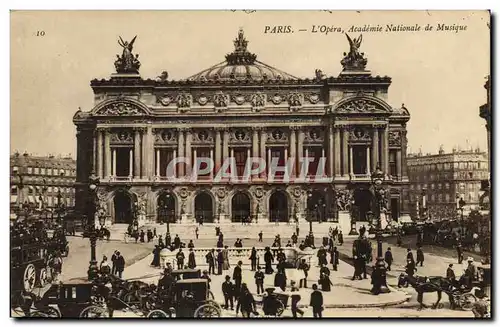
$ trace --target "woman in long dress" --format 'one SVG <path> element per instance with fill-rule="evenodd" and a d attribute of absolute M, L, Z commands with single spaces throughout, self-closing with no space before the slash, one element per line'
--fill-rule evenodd
<path fill-rule="evenodd" d="M 188 268 L 192 269 L 196 268 L 195 254 L 192 248 L 189 249 L 188 264 Z"/>
<path fill-rule="evenodd" d="M 274 260 L 274 258 L 271 252 L 269 247 L 266 247 L 264 256 L 265 266 L 265 273 L 268 274 L 272 274 L 274 271 L 272 267 L 272 263 Z"/>
<path fill-rule="evenodd" d="M 333 285 L 330 279 L 330 270 L 325 266 L 327 265 L 322 265 L 320 269 L 320 275 L 319 284 L 321 285 L 322 291 L 326 292 L 330 292 L 331 290 L 331 286 L 333 286 Z"/>
<path fill-rule="evenodd" d="M 222 249 L 223 262 L 222 269 L 224 270 L 228 270 L 230 269 L 229 258 L 228 250 L 228 246 L 225 246 L 223 250 Z"/>

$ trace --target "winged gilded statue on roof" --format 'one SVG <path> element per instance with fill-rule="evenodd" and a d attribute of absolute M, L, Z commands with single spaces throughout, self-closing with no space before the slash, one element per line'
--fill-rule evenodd
<path fill-rule="evenodd" d="M 136 35 L 130 42 L 125 41 L 119 36 L 118 44 L 124 49 L 121 56 L 117 55 L 117 59 L 115 62 L 115 68 L 118 73 L 138 73 L 139 67 L 140 67 L 140 63 L 138 59 L 138 54 L 134 55 L 132 52 L 134 43 L 137 37 Z"/>
<path fill-rule="evenodd" d="M 367 62 L 367 58 L 364 58 L 364 54 L 359 51 L 361 45 L 362 39 L 362 34 L 357 38 L 351 38 L 346 32 L 345 34 L 349 42 L 350 48 L 349 53 L 344 53 L 344 57 L 341 62 L 345 70 L 364 70 L 366 66 Z"/>

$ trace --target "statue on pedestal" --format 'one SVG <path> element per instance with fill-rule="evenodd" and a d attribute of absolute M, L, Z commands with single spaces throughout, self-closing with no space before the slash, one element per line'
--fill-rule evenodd
<path fill-rule="evenodd" d="M 344 57 L 341 61 L 342 67 L 343 65 L 344 70 L 351 71 L 364 71 L 368 60 L 364 57 L 364 53 L 358 52 L 362 41 L 362 34 L 357 38 L 351 39 L 347 33 L 346 35 L 350 45 L 350 49 L 349 53 L 344 53 Z"/>
<path fill-rule="evenodd" d="M 117 73 L 132 73 L 137 74 L 140 66 L 141 65 L 138 59 L 138 53 L 134 56 L 132 52 L 133 48 L 133 45 L 135 41 L 137 36 L 136 36 L 129 42 L 125 41 L 119 36 L 118 44 L 123 48 L 122 56 L 117 55 L 117 59 L 115 62 L 115 66 Z"/>

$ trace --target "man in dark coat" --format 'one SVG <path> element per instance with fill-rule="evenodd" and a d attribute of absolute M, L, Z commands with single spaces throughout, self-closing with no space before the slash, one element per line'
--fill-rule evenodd
<path fill-rule="evenodd" d="M 343 243 L 343 235 L 341 230 L 340 229 L 338 236 L 338 241 L 339 245 L 342 245 Z"/>
<path fill-rule="evenodd" d="M 146 234 L 147 238 L 147 242 L 149 243 L 153 238 L 153 234 L 151 230 L 149 228 L 147 231 L 147 236 Z"/>
<path fill-rule="evenodd" d="M 279 269 L 281 270 L 278 270 L 275 276 L 274 282 L 274 286 L 276 287 L 280 287 L 282 291 L 285 291 L 286 287 L 286 283 L 287 279 L 284 269 Z"/>
<path fill-rule="evenodd" d="M 151 263 L 151 266 L 155 267 L 159 267 L 160 265 L 160 259 L 159 254 L 161 249 L 160 248 L 157 244 L 152 252 L 153 254 L 153 259 Z"/>
<path fill-rule="evenodd" d="M 388 247 L 386 252 L 385 253 L 384 259 L 387 264 L 387 271 L 391 271 L 391 266 L 393 261 L 393 257 L 390 246 Z"/>
<path fill-rule="evenodd" d="M 164 245 L 163 239 L 161 235 L 159 235 L 158 240 L 158 246 L 160 249 L 160 250 L 164 248 L 165 248 L 165 243 Z"/>
<path fill-rule="evenodd" d="M 240 292 L 241 285 L 242 281 L 242 261 L 238 261 L 238 263 L 236 267 L 234 268 L 233 273 L 233 279 L 235 282 L 235 294 L 239 294 Z"/>
<path fill-rule="evenodd" d="M 258 265 L 257 270 L 254 275 L 254 277 L 257 289 L 257 294 L 265 293 L 263 287 L 265 275 L 264 274 L 261 270 L 261 267 L 259 266 Z"/>
<path fill-rule="evenodd" d="M 407 251 L 407 260 L 410 260 L 414 262 L 415 263 L 414 257 L 412 252 L 410 248 L 408 248 Z"/>
<path fill-rule="evenodd" d="M 459 241 L 456 247 L 458 260 L 458 264 L 462 264 L 463 258 L 462 246 L 460 242 Z"/>
<path fill-rule="evenodd" d="M 122 278 L 122 276 L 124 269 L 125 265 L 125 261 L 123 257 L 119 251 L 117 251 L 116 254 L 117 256 L 115 264 L 116 266 L 116 270 L 119 278 Z"/>
<path fill-rule="evenodd" d="M 446 273 L 446 278 L 453 284 L 451 285 L 455 285 L 456 281 L 456 278 L 455 273 L 453 269 L 453 264 L 449 264 L 449 268 L 448 266 Z"/>
<path fill-rule="evenodd" d="M 224 307 L 227 311 L 229 308 L 229 303 L 230 305 L 230 310 L 234 310 L 234 300 L 233 302 L 234 294 L 234 286 L 231 281 L 230 275 L 226 275 L 225 277 L 225 281 L 222 285 L 222 290 L 224 297 L 225 305 Z"/>
<path fill-rule="evenodd" d="M 110 272 L 114 275 L 116 275 L 117 271 L 116 268 L 116 264 L 117 254 L 116 256 L 117 251 L 115 250 L 111 258 L 112 266 L 112 272 Z"/>
<path fill-rule="evenodd" d="M 193 241 L 194 240 L 190 240 L 187 246 L 189 249 L 194 248 L 195 247 Z"/>
<path fill-rule="evenodd" d="M 337 249 L 338 248 L 334 246 L 331 252 L 331 263 L 333 266 L 333 270 L 336 271 L 339 263 L 339 253 Z"/>
<path fill-rule="evenodd" d="M 258 235 L 259 239 L 258 237 L 258 242 L 263 242 L 263 234 L 261 230 Z"/>
<path fill-rule="evenodd" d="M 143 230 L 142 229 L 139 236 L 140 242 L 144 243 L 145 241 L 145 234 Z"/>
<path fill-rule="evenodd" d="M 193 248 L 191 248 L 189 249 L 188 262 L 188 268 L 192 269 L 196 268 L 195 254 Z"/>
<path fill-rule="evenodd" d="M 313 317 L 316 318 L 322 318 L 323 302 L 323 298 L 322 294 L 319 290 L 318 292 L 318 288 L 317 284 L 313 284 L 312 289 L 313 287 L 313 292 L 311 293 L 310 304 L 313 310 Z"/>
<path fill-rule="evenodd" d="M 424 254 L 422 248 L 419 246 L 417 250 L 416 261 L 416 265 L 417 265 L 420 263 L 421 268 L 423 266 L 424 258 Z"/>
<path fill-rule="evenodd" d="M 208 273 L 211 274 L 215 274 L 215 253 L 214 255 L 215 251 L 213 248 L 206 256 L 206 261 L 209 267 Z"/>
<path fill-rule="evenodd" d="M 296 245 L 298 241 L 298 237 L 296 233 L 293 233 L 291 237 L 292 243 L 294 246 Z"/>
<path fill-rule="evenodd" d="M 305 278 L 299 280 L 299 288 L 303 288 L 301 287 L 307 288 L 307 284 L 308 272 L 310 268 L 305 259 L 302 259 L 302 261 L 299 265 L 298 269 L 303 271 Z"/>
<path fill-rule="evenodd" d="M 410 259 L 407 259 L 407 263 L 405 271 L 408 275 L 413 277 L 415 272 L 416 272 L 415 262 Z"/>
<path fill-rule="evenodd" d="M 166 247 L 170 247 L 171 245 L 171 237 L 170 233 L 166 233 L 165 240 L 165 245 Z"/>
<path fill-rule="evenodd" d="M 217 275 L 222 275 L 223 265 L 224 260 L 223 255 L 220 249 L 218 249 L 217 252 Z"/>
<path fill-rule="evenodd" d="M 184 253 L 183 253 L 181 248 L 179 248 L 179 252 L 176 255 L 177 265 L 178 267 L 176 268 L 180 270 L 184 268 L 184 261 L 185 257 Z"/>
<path fill-rule="evenodd" d="M 255 271 L 257 267 L 257 252 L 254 246 L 251 251 L 251 254 L 249 258 L 251 262 L 251 271 Z"/>
<path fill-rule="evenodd" d="M 318 281 L 322 288 L 322 291 L 326 291 L 327 292 L 331 291 L 332 282 L 331 281 L 329 275 L 330 277 L 330 270 L 326 267 L 327 266 L 322 264 L 320 270 L 320 276 L 319 281 Z"/>
<path fill-rule="evenodd" d="M 174 245 L 176 249 L 179 248 L 180 248 L 181 242 L 180 238 L 179 237 L 177 233 L 174 239 Z"/>
<path fill-rule="evenodd" d="M 318 264 L 319 266 L 323 265 L 327 265 L 327 253 L 323 246 L 321 246 L 317 253 L 318 260 Z"/>

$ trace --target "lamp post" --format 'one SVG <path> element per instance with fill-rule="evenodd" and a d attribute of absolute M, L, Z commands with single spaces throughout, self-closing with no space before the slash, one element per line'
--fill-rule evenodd
<path fill-rule="evenodd" d="M 464 207 L 466 203 L 460 195 L 460 194 L 457 193 L 456 197 L 457 199 L 457 210 L 460 211 L 460 224 L 461 238 L 463 238 L 464 234 Z"/>
<path fill-rule="evenodd" d="M 382 251 L 382 236 L 381 213 L 386 208 L 385 191 L 382 185 L 384 181 L 384 173 L 377 166 L 371 177 L 376 200 L 376 205 L 375 207 L 376 211 L 374 215 L 374 224 L 376 227 L 377 253 L 377 258 L 375 270 L 376 276 L 381 280 L 377 283 L 373 283 L 372 293 L 376 295 L 383 293 L 389 292 L 386 280 L 386 270 Z"/>
<path fill-rule="evenodd" d="M 62 206 L 61 201 L 62 195 L 60 190 L 58 190 L 57 195 L 57 213 L 58 223 L 61 224 L 61 214 Z"/>
<path fill-rule="evenodd" d="M 426 207 L 427 201 L 427 188 L 423 187 L 422 190 L 422 194 L 421 192 L 422 198 L 422 212 L 421 217 L 423 221 L 427 220 L 427 205 Z"/>
<path fill-rule="evenodd" d="M 97 189 L 100 181 L 98 177 L 92 172 L 88 182 L 89 191 L 88 195 L 87 210 L 87 225 L 89 236 L 91 248 L 91 256 L 89 264 L 88 273 L 88 279 L 92 280 L 96 278 L 98 273 L 98 269 L 96 257 L 96 251 L 97 231 L 95 227 L 95 216 L 97 209 L 98 204 Z"/>
<path fill-rule="evenodd" d="M 307 242 L 309 246 L 314 248 L 314 237 L 312 223 L 313 216 L 312 218 L 312 214 L 308 209 L 307 217 L 308 215 L 309 229 L 309 235 L 307 236 L 308 242 Z M 312 197 L 312 191 L 309 191 L 308 194 L 308 198 L 311 199 Z M 316 215 L 318 212 L 318 204 L 315 204 L 315 209 Z"/>
<path fill-rule="evenodd" d="M 350 235 L 359 235 L 359 234 L 356 228 L 356 220 L 354 210 L 356 202 L 354 198 L 350 200 L 350 220 L 351 228 L 349 234 Z"/>

